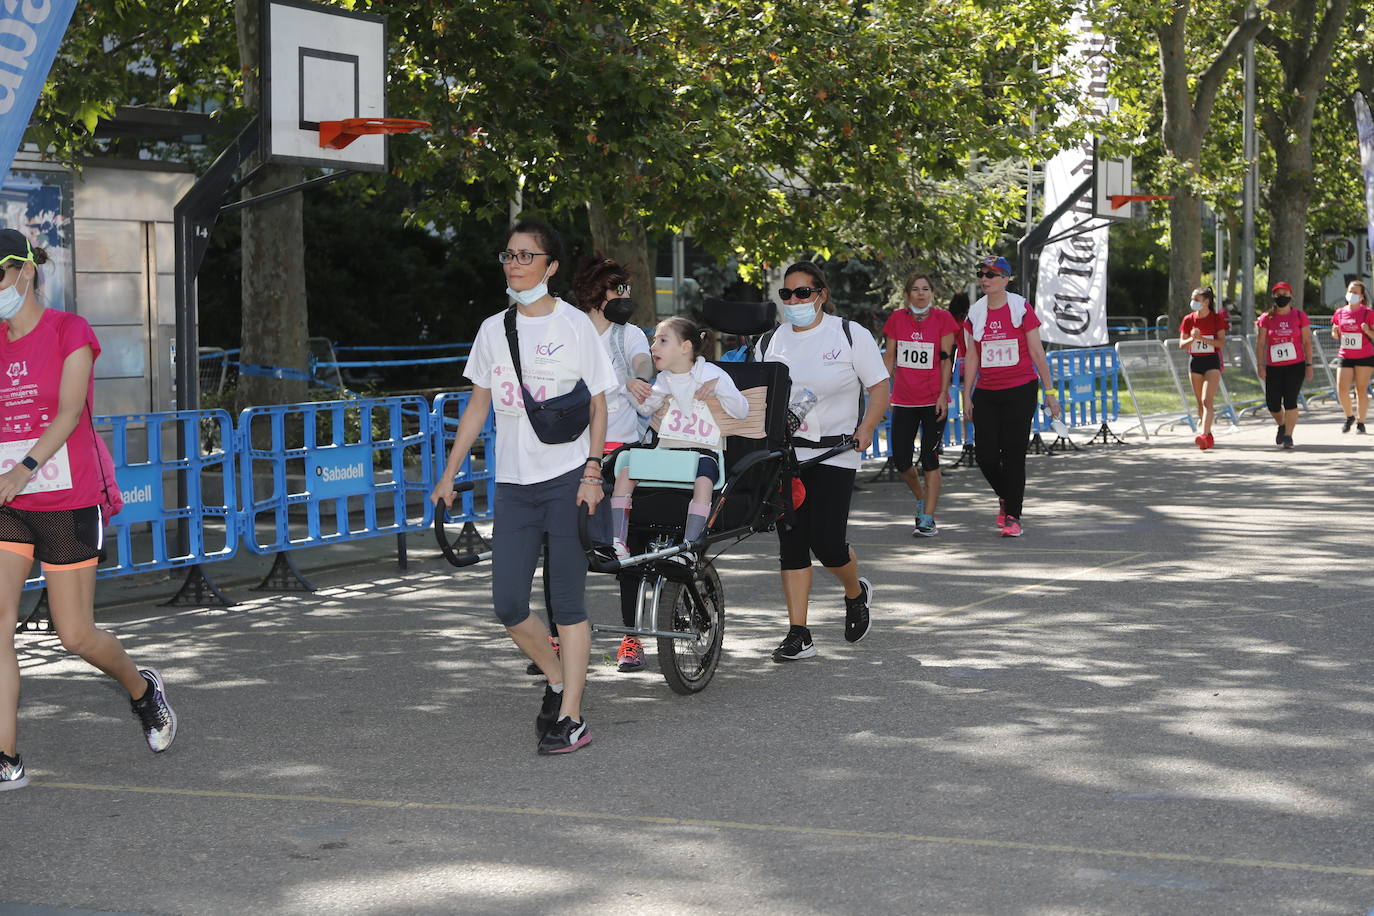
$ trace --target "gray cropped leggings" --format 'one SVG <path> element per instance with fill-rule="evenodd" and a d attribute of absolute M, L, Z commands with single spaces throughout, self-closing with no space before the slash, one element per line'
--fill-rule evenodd
<path fill-rule="evenodd" d="M 582 472 L 581 467 L 552 479 L 529 485 L 497 483 L 494 510 L 492 600 L 498 619 L 508 628 L 522 623 L 530 614 L 530 592 L 546 535 L 548 543 L 547 573 L 553 620 L 562 627 L 587 621 L 584 595 L 587 561 L 579 540 L 576 513 L 587 510 L 575 503 Z"/>

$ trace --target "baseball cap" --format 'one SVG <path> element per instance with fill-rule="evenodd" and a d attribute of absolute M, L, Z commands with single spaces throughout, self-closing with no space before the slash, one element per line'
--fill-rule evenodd
<path fill-rule="evenodd" d="M 15 259 L 22 261 L 32 260 L 33 256 L 32 248 L 26 237 L 16 229 L 0 229 L 0 263 Z"/>
<path fill-rule="evenodd" d="M 1276 294 L 1280 292 L 1286 292 L 1291 296 L 1293 291 L 1291 285 L 1286 281 L 1279 281 L 1274 283 L 1271 289 L 1271 294 Z"/>
<path fill-rule="evenodd" d="M 1009 262 L 1005 257 L 997 256 L 984 257 L 979 263 L 979 267 L 996 270 L 1006 276 L 1011 276 L 1012 272 L 1011 266 Z"/>

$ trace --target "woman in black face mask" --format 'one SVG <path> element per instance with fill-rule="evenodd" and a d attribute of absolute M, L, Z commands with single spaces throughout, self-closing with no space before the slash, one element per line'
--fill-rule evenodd
<path fill-rule="evenodd" d="M 633 312 L 628 273 L 616 261 L 593 254 L 582 260 L 573 279 L 573 289 L 578 307 L 590 317 L 611 360 L 619 388 L 606 394 L 608 414 L 605 450 L 608 454 L 625 443 L 639 442 L 644 430 L 643 422 L 634 407 L 637 398 L 649 395 L 653 374 L 652 361 L 645 332 L 629 322 Z M 622 639 L 617 655 L 618 669 L 623 672 L 637 671 L 645 666 L 642 641 L 626 634 Z M 638 582 L 632 571 L 620 575 L 622 616 L 625 627 L 635 626 L 635 603 Z"/>
<path fill-rule="evenodd" d="M 1284 449 L 1294 448 L 1292 433 L 1298 419 L 1298 402 L 1303 381 L 1311 379 L 1313 374 L 1312 348 L 1312 333 L 1308 317 L 1304 311 L 1292 307 L 1292 286 L 1285 281 L 1277 281 L 1271 288 L 1273 307 L 1257 320 L 1256 359 L 1259 377 L 1265 384 L 1267 406 L 1277 425 L 1275 444 Z"/>

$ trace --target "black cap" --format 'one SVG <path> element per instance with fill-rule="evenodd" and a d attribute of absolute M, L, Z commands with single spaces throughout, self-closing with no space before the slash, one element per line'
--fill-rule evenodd
<path fill-rule="evenodd" d="M 16 257 L 21 260 L 30 260 L 32 256 L 32 249 L 26 237 L 19 230 L 9 229 L 0 229 L 0 261 L 10 258 Z"/>

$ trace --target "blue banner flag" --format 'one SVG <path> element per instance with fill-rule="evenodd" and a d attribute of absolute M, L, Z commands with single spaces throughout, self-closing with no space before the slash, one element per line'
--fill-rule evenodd
<path fill-rule="evenodd" d="M 76 6 L 76 0 L 3 0 L 0 4 L 0 181 L 6 176 L 22 140 L 34 108 Z"/>
<path fill-rule="evenodd" d="M 1354 101 L 1364 184 L 1367 220 L 1367 234 L 1370 253 L 1374 257 L 1374 121 L 1364 95 L 1357 90 L 1354 94 Z"/>

